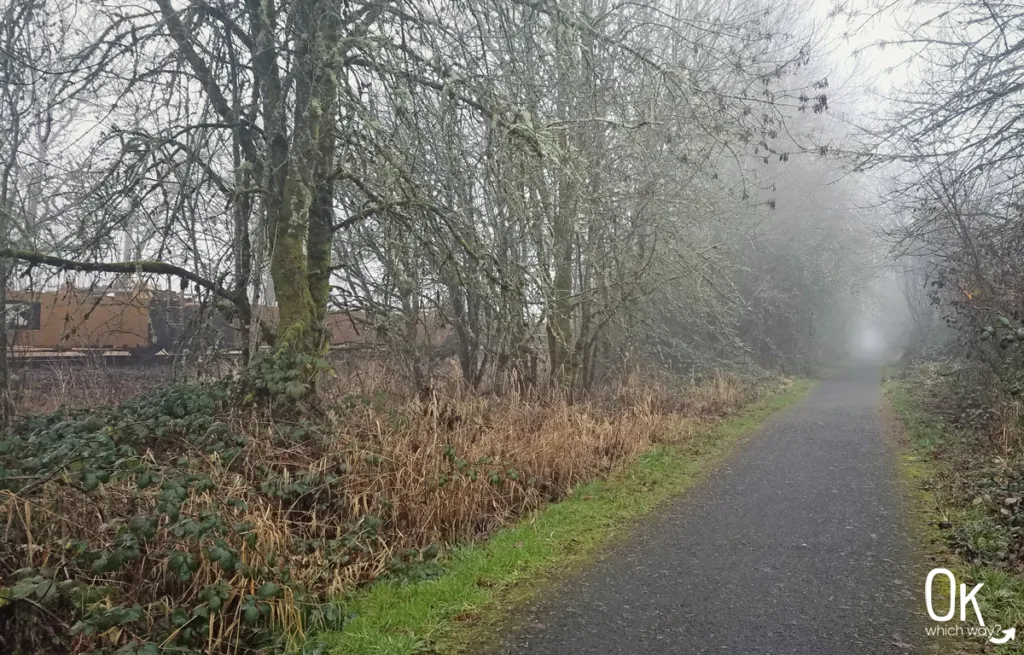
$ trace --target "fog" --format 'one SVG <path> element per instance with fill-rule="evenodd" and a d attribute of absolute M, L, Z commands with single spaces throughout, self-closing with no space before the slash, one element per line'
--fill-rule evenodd
<path fill-rule="evenodd" d="M 493 635 L 505 653 L 845 653 L 922 652 L 921 607 L 906 602 L 924 557 L 910 537 L 941 530 L 952 570 L 986 581 L 959 584 L 962 620 L 971 601 L 980 626 L 1013 626 L 1023 606 L 1024 330 L 1024 9 L 1014 0 L 0 0 L 0 524 L 0 652 L 37 654 L 466 653 Z M 905 508 L 896 450 L 926 500 Z M 990 629 L 973 635 L 1006 645 L 1016 632 Z M 521 600 L 568 580 L 525 612 Z M 987 583 L 999 602 L 970 600 Z M 662 502 L 691 488 L 698 501 Z"/>

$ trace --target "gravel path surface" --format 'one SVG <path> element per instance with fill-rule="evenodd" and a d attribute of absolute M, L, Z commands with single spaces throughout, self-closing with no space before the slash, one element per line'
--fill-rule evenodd
<path fill-rule="evenodd" d="M 496 652 L 542 654 L 598 653 L 827 655 L 924 652 L 923 593 L 924 574 L 905 525 L 906 514 L 892 444 L 884 429 L 878 366 L 857 366 L 820 383 L 804 401 L 774 417 L 705 483 L 664 508 L 592 568 L 539 598 L 516 619 L 518 626 Z"/>

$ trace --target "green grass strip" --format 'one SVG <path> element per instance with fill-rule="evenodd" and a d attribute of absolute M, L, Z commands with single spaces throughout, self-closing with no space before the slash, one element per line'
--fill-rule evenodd
<path fill-rule="evenodd" d="M 496 532 L 489 540 L 457 548 L 442 562 L 445 571 L 436 578 L 419 581 L 380 581 L 358 591 L 343 601 L 345 613 L 351 616 L 341 631 L 319 635 L 317 641 L 327 645 L 330 653 L 350 655 L 400 655 L 424 652 L 456 653 L 483 641 L 501 622 L 507 608 L 519 604 L 536 592 L 555 571 L 563 572 L 595 558 L 597 549 L 628 528 L 631 520 L 650 512 L 662 501 L 689 488 L 707 474 L 737 442 L 775 412 L 803 398 L 814 384 L 809 380 L 798 380 L 782 391 L 759 400 L 737 416 L 700 428 L 695 436 L 672 445 L 656 447 L 613 476 L 577 487 L 569 498 L 541 509 L 516 525 Z"/>

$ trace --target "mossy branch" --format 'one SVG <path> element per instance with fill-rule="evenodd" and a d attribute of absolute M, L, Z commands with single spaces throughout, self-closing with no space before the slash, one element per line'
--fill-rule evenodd
<path fill-rule="evenodd" d="M 158 275 L 172 275 L 193 283 L 219 297 L 237 304 L 236 294 L 217 283 L 179 266 L 160 261 L 146 260 L 123 262 L 93 262 L 72 260 L 33 251 L 0 248 L 0 258 L 12 259 L 32 264 L 82 272 L 111 273 L 146 273 Z"/>

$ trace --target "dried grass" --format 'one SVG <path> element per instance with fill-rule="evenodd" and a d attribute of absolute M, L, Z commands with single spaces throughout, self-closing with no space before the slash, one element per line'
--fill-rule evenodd
<path fill-rule="evenodd" d="M 446 545 L 483 536 L 546 502 L 561 499 L 578 484 L 597 478 L 631 461 L 659 441 L 684 438 L 699 424 L 734 411 L 750 402 L 763 389 L 735 376 L 719 374 L 696 386 L 675 390 L 657 382 L 640 383 L 640 375 L 630 379 L 613 393 L 571 406 L 560 398 L 526 401 L 519 397 L 481 397 L 453 390 L 435 394 L 427 401 L 410 401 L 400 406 L 373 404 L 331 414 L 333 437 L 324 454 L 332 466 L 341 461 L 347 471 L 343 491 L 352 501 L 353 514 L 389 514 L 385 542 L 391 551 L 437 543 Z M 386 568 L 386 551 L 346 572 L 347 582 L 356 583 L 371 579 Z M 330 391 L 341 399 L 348 398 L 342 385 Z M 491 484 L 492 476 L 500 476 L 500 484 Z M 465 462 L 465 470 L 458 472 L 458 463 Z M 374 391 L 364 385 L 360 392 Z"/>
<path fill-rule="evenodd" d="M 743 407 L 765 388 L 732 375 L 718 374 L 699 384 L 673 387 L 658 379 L 635 376 L 607 394 L 571 406 L 558 396 L 528 401 L 515 395 L 500 398 L 470 394 L 454 384 L 440 384 L 429 399 L 402 400 L 386 374 L 370 368 L 356 376 L 340 377 L 321 391 L 328 411 L 311 436 L 301 443 L 280 439 L 281 424 L 254 409 L 238 409 L 223 418 L 247 438 L 244 450 L 231 464 L 201 452 L 184 441 L 154 442 L 143 455 L 154 470 L 180 469 L 212 479 L 212 488 L 190 491 L 180 515 L 200 520 L 215 508 L 227 525 L 250 525 L 250 529 L 229 529 L 224 539 L 239 550 L 239 559 L 254 571 L 272 567 L 284 556 L 293 581 L 314 593 L 310 600 L 282 596 L 271 601 L 274 624 L 295 639 L 308 628 L 299 609 L 302 602 L 317 602 L 379 577 L 400 562 L 421 559 L 431 549 L 482 537 L 547 502 L 564 497 L 575 486 L 631 461 L 657 441 L 685 438 L 696 425 Z M 0 494 L 5 536 L 5 577 L 21 567 L 68 569 L 68 544 L 77 539 L 88 540 L 93 548 L 113 548 L 118 533 L 133 517 L 151 515 L 161 496 L 157 485 L 141 490 L 133 477 L 114 479 L 89 493 L 57 476 L 30 494 Z M 181 582 L 168 567 L 168 551 L 196 549 L 164 520 L 139 557 L 114 574 L 94 577 L 93 584 L 113 585 L 121 602 L 139 603 L 146 609 L 146 629 L 77 636 L 70 647 L 75 653 L 174 630 L 169 623 L 171 607 L 191 607 L 204 586 L 225 581 L 225 574 L 209 559 L 196 552 L 201 566 L 187 582 Z M 241 626 L 241 600 L 266 580 L 236 572 L 229 575 L 231 594 L 223 612 L 206 627 L 205 652 L 228 652 Z M 303 478 L 311 484 L 297 493 L 277 494 L 275 490 Z M 349 543 L 340 552 L 325 547 L 331 541 Z M 56 634 L 66 634 L 67 625 L 53 627 Z M 227 498 L 243 502 L 225 505 Z"/>

